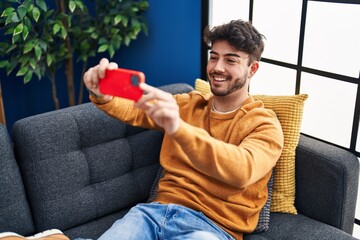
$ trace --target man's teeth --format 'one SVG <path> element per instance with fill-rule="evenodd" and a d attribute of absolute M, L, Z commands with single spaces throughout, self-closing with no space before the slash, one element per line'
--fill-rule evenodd
<path fill-rule="evenodd" d="M 214 77 L 214 80 L 219 81 L 226 81 L 226 78 L 224 77 Z"/>

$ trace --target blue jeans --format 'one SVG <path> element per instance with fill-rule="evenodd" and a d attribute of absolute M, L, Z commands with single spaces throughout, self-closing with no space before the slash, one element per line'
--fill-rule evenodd
<path fill-rule="evenodd" d="M 182 206 L 173 204 L 148 203 L 146 204 L 139 204 L 131 209 L 123 218 L 116 221 L 98 240 L 112 240 L 116 239 L 129 240 L 163 240 L 167 239 L 175 240 L 179 239 L 184 240 L 188 239 L 205 240 L 235 240 L 232 236 L 207 218 L 204 214 Z"/>

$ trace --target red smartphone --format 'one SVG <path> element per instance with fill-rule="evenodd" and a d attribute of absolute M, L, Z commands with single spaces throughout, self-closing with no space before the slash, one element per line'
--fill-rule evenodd
<path fill-rule="evenodd" d="M 104 78 L 99 80 L 99 89 L 102 94 L 106 94 L 120 97 L 130 99 L 136 101 L 143 95 L 143 91 L 140 89 L 139 85 L 141 82 L 145 82 L 145 77 L 144 73 L 138 71 L 120 68 L 112 70 L 106 70 Z"/>

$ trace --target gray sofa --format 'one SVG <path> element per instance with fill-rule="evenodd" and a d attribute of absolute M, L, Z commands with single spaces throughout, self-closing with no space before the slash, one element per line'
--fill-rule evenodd
<path fill-rule="evenodd" d="M 81 237 L 95 239 L 111 226 L 114 221 L 122 217 L 134 204 L 147 201 L 151 188 L 159 167 L 158 159 L 163 133 L 129 126 L 109 117 L 90 103 L 80 105 L 25 118 L 16 122 L 12 130 L 12 142 L 5 127 L 0 126 L 0 232 L 14 231 L 24 235 L 31 235 L 37 232 L 52 228 L 62 229 L 70 238 Z M 299 214 L 295 215 L 276 213 L 272 213 L 270 219 L 270 228 L 267 232 L 246 235 L 244 239 L 315 239 L 355 239 L 350 235 L 353 229 L 359 172 L 358 160 L 356 156 L 342 149 L 302 135 L 296 153 L 296 204 Z M 162 88 L 173 93 L 186 92 L 193 89 L 187 84 L 173 84 Z"/>

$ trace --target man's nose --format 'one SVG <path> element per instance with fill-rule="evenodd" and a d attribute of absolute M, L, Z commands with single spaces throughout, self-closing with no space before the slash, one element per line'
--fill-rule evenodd
<path fill-rule="evenodd" d="M 224 72 L 225 70 L 224 62 L 220 60 L 218 61 L 217 61 L 214 67 L 214 71 L 219 72 Z"/>

